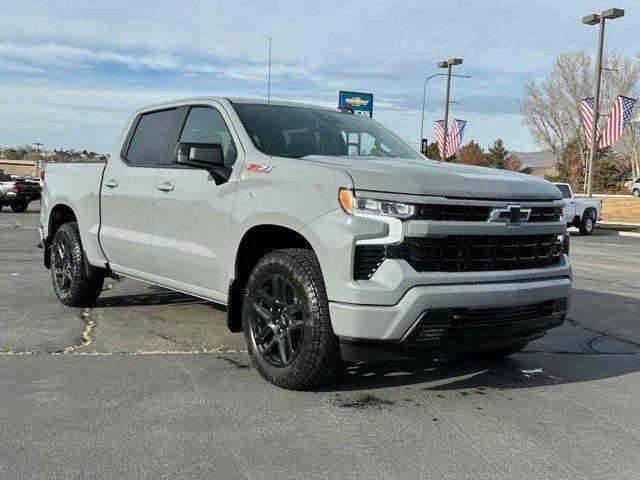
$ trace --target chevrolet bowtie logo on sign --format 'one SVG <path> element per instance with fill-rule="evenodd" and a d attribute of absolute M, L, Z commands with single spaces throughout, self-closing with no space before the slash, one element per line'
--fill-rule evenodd
<path fill-rule="evenodd" d="M 494 208 L 491 212 L 488 221 L 491 222 L 503 222 L 509 225 L 516 225 L 528 221 L 529 217 L 531 213 L 531 209 L 524 209 L 519 205 L 509 205 L 505 208 Z"/>

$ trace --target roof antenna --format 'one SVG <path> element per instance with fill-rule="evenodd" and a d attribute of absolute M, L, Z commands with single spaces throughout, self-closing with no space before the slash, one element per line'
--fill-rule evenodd
<path fill-rule="evenodd" d="M 270 140 L 269 129 L 270 107 L 270 96 L 271 74 L 271 67 L 272 45 L 272 40 L 273 39 L 269 38 L 269 45 L 268 68 L 268 83 L 267 106 L 266 132 L 267 139 L 266 140 L 266 154 L 269 155 L 269 148 Z"/>

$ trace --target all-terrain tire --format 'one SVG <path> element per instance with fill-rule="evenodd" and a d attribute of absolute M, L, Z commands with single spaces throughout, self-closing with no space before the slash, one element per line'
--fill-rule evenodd
<path fill-rule="evenodd" d="M 588 212 L 584 214 L 584 215 L 579 225 L 579 230 L 582 235 L 587 236 L 592 234 L 595 228 L 596 221 L 592 212 Z"/>
<path fill-rule="evenodd" d="M 295 390 L 312 389 L 331 382 L 341 373 L 343 365 L 340 355 L 339 340 L 332 330 L 327 294 L 320 266 L 315 253 L 311 250 L 292 248 L 272 252 L 264 256 L 255 266 L 246 285 L 243 301 L 242 320 L 246 344 L 254 365 L 261 376 L 271 383 L 283 388 Z M 255 334 L 254 316 L 255 304 L 260 294 L 259 289 L 274 276 L 283 277 L 294 290 L 299 300 L 303 329 L 302 337 L 297 354 L 289 365 L 275 366 L 269 362 L 258 346 Z"/>
<path fill-rule="evenodd" d="M 512 355 L 518 353 L 528 345 L 528 341 L 524 343 L 508 346 L 500 347 L 488 350 L 478 352 L 474 355 L 488 358 L 500 358 Z"/>
<path fill-rule="evenodd" d="M 100 274 L 91 279 L 87 274 L 85 266 L 87 261 L 83 251 L 78 227 L 76 222 L 70 222 L 62 225 L 56 232 L 53 239 L 51 249 L 51 273 L 54 290 L 58 299 L 65 305 L 75 307 L 89 307 L 93 305 L 101 293 L 104 281 L 104 276 Z M 68 268 L 59 268 L 68 259 Z M 61 280 L 61 270 L 66 280 Z"/>
<path fill-rule="evenodd" d="M 16 213 L 22 213 L 26 211 L 28 207 L 28 202 L 15 202 L 10 205 L 11 209 Z"/>

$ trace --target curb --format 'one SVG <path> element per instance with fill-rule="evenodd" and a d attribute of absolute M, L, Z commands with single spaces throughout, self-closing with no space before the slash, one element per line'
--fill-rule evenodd
<path fill-rule="evenodd" d="M 600 231 L 598 232 L 607 232 L 604 234 L 609 235 L 611 235 L 629 237 L 633 237 L 640 238 L 640 232 L 633 232 L 617 230 L 613 230 L 600 228 L 596 230 Z"/>

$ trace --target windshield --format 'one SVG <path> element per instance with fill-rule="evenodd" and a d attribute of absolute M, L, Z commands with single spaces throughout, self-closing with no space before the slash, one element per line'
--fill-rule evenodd
<path fill-rule="evenodd" d="M 335 112 L 308 107 L 273 105 L 269 107 L 268 143 L 267 139 L 267 104 L 239 104 L 235 103 L 234 107 L 256 148 L 269 155 L 300 158 L 309 155 L 376 157 L 415 159 L 423 158 L 408 145 L 388 130 L 367 117 L 337 111 Z"/>

